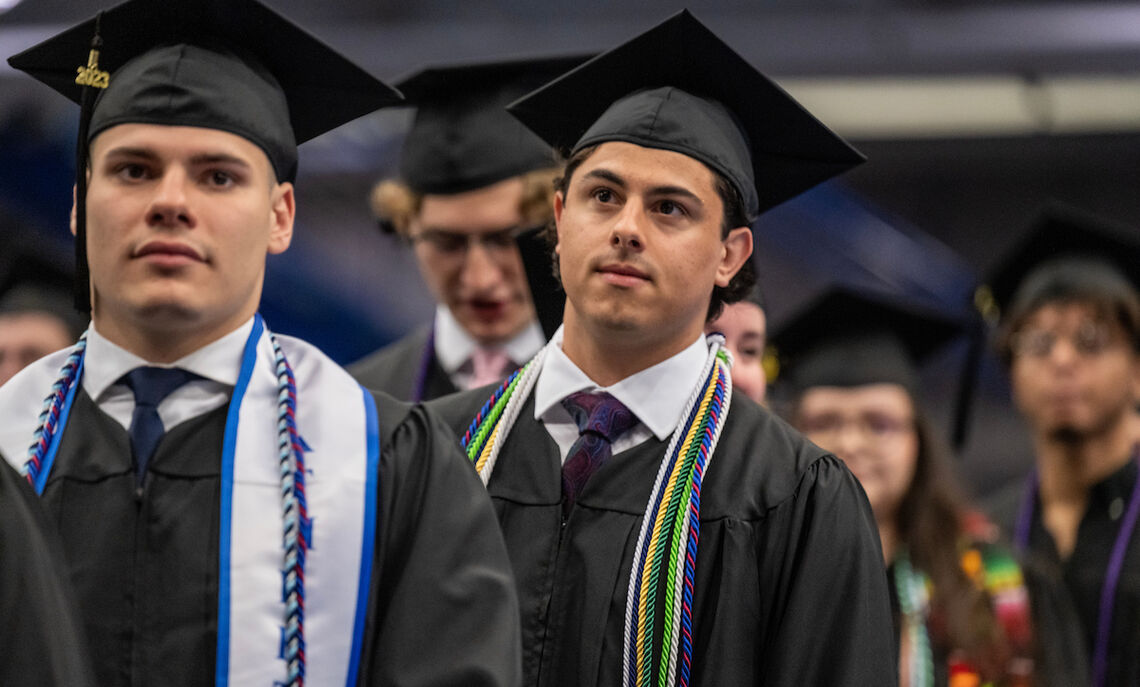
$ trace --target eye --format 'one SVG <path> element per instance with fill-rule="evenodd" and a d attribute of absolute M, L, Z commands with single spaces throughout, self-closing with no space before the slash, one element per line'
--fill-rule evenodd
<path fill-rule="evenodd" d="M 681 216 L 686 214 L 683 206 L 670 200 L 663 200 L 658 205 L 658 211 L 664 215 L 675 216 Z"/>
<path fill-rule="evenodd" d="M 223 170 L 211 170 L 206 175 L 206 180 L 209 185 L 216 188 L 228 188 L 236 184 L 236 178 L 230 173 Z"/>
<path fill-rule="evenodd" d="M 147 178 L 148 174 L 148 169 L 144 165 L 137 163 L 124 163 L 117 166 L 114 171 L 115 175 L 121 179 L 128 181 L 137 181 Z"/>
<path fill-rule="evenodd" d="M 609 203 L 615 200 L 614 194 L 611 189 L 603 187 L 595 190 L 591 194 L 594 199 L 602 203 Z"/>
<path fill-rule="evenodd" d="M 749 346 L 743 346 L 738 349 L 738 357 L 749 359 L 759 359 L 763 352 L 763 349 Z"/>

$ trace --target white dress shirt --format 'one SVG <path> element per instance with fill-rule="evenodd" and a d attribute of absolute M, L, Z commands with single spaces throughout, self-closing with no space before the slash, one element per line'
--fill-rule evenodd
<path fill-rule="evenodd" d="M 443 305 L 437 305 L 434 322 L 435 330 L 434 346 L 436 359 L 458 389 L 467 389 L 474 376 L 471 360 L 473 352 L 479 347 L 478 342 L 469 335 L 447 307 Z M 538 352 L 546 342 L 541 327 L 537 321 L 532 321 L 523 331 L 499 347 L 516 366 L 521 366 Z"/>
<path fill-rule="evenodd" d="M 570 413 L 561 405 L 561 400 L 578 391 L 598 391 L 607 392 L 626 406 L 640 421 L 613 442 L 612 450 L 615 455 L 654 436 L 665 441 L 681 421 L 685 404 L 699 381 L 708 357 L 708 346 L 703 334 L 686 348 L 668 359 L 628 377 L 608 387 L 599 386 L 562 352 L 563 332 L 561 326 L 552 338 L 553 344 L 547 352 L 535 389 L 535 419 L 540 420 L 559 447 L 563 462 L 580 433 Z"/>
<path fill-rule="evenodd" d="M 185 369 L 204 378 L 189 382 L 169 394 L 159 405 L 157 411 L 167 432 L 181 423 L 215 409 L 227 403 L 238 378 L 245 344 L 252 330 L 253 317 L 236 330 L 171 364 L 157 364 L 151 363 L 113 343 L 98 333 L 93 323 L 88 333 L 82 383 L 85 391 L 101 410 L 108 414 L 125 428 L 129 428 L 135 404 L 134 393 L 121 380 L 122 376 L 139 366 L 149 366 Z"/>

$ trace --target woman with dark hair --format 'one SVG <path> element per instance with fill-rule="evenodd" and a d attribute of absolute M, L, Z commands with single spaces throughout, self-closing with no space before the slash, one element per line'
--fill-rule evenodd
<path fill-rule="evenodd" d="M 1066 642 L 1046 647 L 1034 625 L 1042 599 L 1048 599 L 1042 618 L 1063 617 L 1064 601 L 1058 602 L 1046 584 L 1037 585 L 997 539 L 997 529 L 965 503 L 947 461 L 947 450 L 919 404 L 916 362 L 961 332 L 952 320 L 880 297 L 836 289 L 827 293 L 782 329 L 774 338 L 782 353 L 795 352 L 787 358 L 792 421 L 809 439 L 843 459 L 863 486 L 878 525 L 891 592 L 899 654 L 899 675 L 901 687 L 1059 684 L 1082 684 L 1084 673 L 1070 665 L 1054 666 L 1045 649 L 1069 662 Z"/>

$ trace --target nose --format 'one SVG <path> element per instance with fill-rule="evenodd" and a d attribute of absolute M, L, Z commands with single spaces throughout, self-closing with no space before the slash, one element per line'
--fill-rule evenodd
<path fill-rule="evenodd" d="M 193 226 L 194 220 L 188 204 L 187 189 L 188 178 L 184 170 L 175 166 L 166 169 L 156 186 L 155 194 L 147 213 L 148 224 L 153 227 Z"/>
<path fill-rule="evenodd" d="M 641 251 L 644 247 L 644 231 L 641 224 L 644 216 L 644 206 L 635 200 L 631 199 L 622 208 L 613 225 L 610 242 L 613 247 L 620 250 Z"/>
<path fill-rule="evenodd" d="M 1071 365 L 1079 359 L 1080 354 L 1072 337 L 1059 336 L 1054 342 L 1049 354 L 1049 359 L 1052 364 L 1059 367 L 1066 367 Z"/>
<path fill-rule="evenodd" d="M 855 422 L 845 422 L 834 434 L 828 447 L 840 458 L 849 464 L 865 446 L 866 439 L 861 429 Z"/>
<path fill-rule="evenodd" d="M 461 281 L 464 287 L 470 292 L 477 293 L 490 291 L 496 286 L 501 276 L 501 267 L 489 250 L 481 241 L 470 241 L 464 259 L 461 275 Z"/>

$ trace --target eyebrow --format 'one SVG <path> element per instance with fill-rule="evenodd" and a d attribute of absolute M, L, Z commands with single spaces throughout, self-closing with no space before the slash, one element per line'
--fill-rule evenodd
<path fill-rule="evenodd" d="M 226 153 L 202 153 L 191 156 L 190 161 L 193 165 L 225 164 L 250 168 L 249 162 L 243 158 Z M 149 148 L 124 146 L 110 150 L 106 155 L 106 159 L 121 158 L 131 158 L 148 160 L 152 161 L 160 159 L 159 155 Z"/>
<path fill-rule="evenodd" d="M 703 200 L 696 194 L 684 187 L 672 185 L 662 185 L 652 187 L 647 191 L 646 196 L 677 196 L 686 198 L 701 207 L 705 206 Z M 625 180 L 617 174 L 604 168 L 597 168 L 583 175 L 583 179 L 597 178 L 611 183 L 623 190 L 627 188 Z"/>

